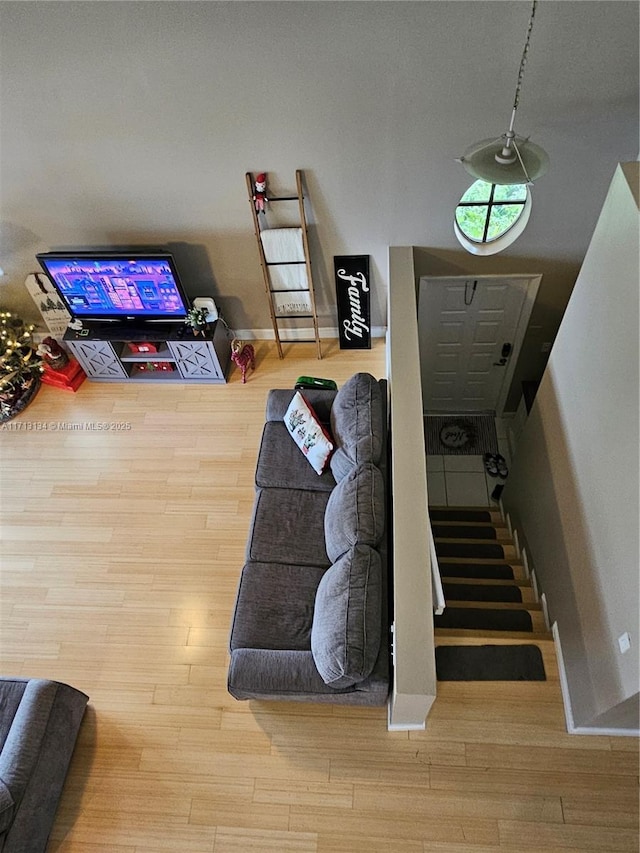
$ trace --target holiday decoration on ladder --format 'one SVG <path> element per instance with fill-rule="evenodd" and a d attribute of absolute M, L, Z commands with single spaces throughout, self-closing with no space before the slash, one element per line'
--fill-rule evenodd
<path fill-rule="evenodd" d="M 254 188 L 253 199 L 257 213 L 265 213 L 265 206 L 268 202 L 266 191 L 266 173 L 261 173 L 256 176 Z"/>

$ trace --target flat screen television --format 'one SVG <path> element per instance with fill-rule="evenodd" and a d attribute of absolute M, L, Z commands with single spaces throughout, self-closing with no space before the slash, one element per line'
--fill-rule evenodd
<path fill-rule="evenodd" d="M 188 311 L 189 303 L 181 285 L 173 257 L 170 253 L 122 252 L 80 252 L 52 252 L 36 254 L 36 258 L 51 281 L 73 318 L 85 321 L 119 321 L 123 323 L 143 323 L 149 321 L 183 321 Z"/>

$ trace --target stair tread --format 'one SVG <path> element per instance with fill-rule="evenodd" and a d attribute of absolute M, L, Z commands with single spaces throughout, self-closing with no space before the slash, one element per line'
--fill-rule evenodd
<path fill-rule="evenodd" d="M 509 530 L 506 524 L 494 520 L 488 521 L 464 521 L 441 519 L 436 520 L 432 519 L 432 523 L 438 526 L 449 526 L 454 527 L 459 526 L 502 529 Z"/>
<path fill-rule="evenodd" d="M 551 632 L 521 631 L 498 631 L 471 629 L 451 628 L 434 628 L 434 636 L 437 638 L 459 638 L 497 639 L 522 639 L 530 642 L 553 641 Z"/>
<path fill-rule="evenodd" d="M 444 575 L 442 578 L 443 583 L 460 584 L 487 586 L 515 586 L 521 588 L 531 588 L 531 582 L 524 578 L 493 578 L 458 576 Z"/>
<path fill-rule="evenodd" d="M 513 610 L 494 606 L 486 607 L 478 607 L 471 603 L 463 607 L 455 607 L 448 603 L 442 614 L 434 615 L 434 625 L 439 628 L 466 629 L 496 631 L 525 631 L 529 632 L 534 631 L 533 618 L 527 609 L 521 606 Z"/>
<path fill-rule="evenodd" d="M 452 632 L 443 630 L 439 633 L 437 629 L 434 639 L 435 646 L 452 645 L 481 645 L 489 643 L 493 645 L 524 644 L 538 644 L 542 649 L 556 648 L 553 637 L 550 633 L 544 636 L 537 632 L 524 632 L 518 637 L 510 636 L 508 632 L 494 632 L 495 636 L 488 638 L 486 633 L 467 631 L 461 632 L 464 636 L 454 636 Z"/>
<path fill-rule="evenodd" d="M 522 610 L 526 610 L 532 612 L 541 612 L 541 606 L 538 602 L 516 601 L 488 601 L 456 599 L 446 599 L 446 607 L 455 608 L 468 608 L 489 609 Z"/>
<path fill-rule="evenodd" d="M 487 539 L 481 538 L 455 537 L 447 537 L 435 536 L 433 540 L 437 543 L 444 543 L 449 544 L 453 543 L 458 544 L 483 545 L 490 544 L 500 544 L 501 546 L 505 544 L 513 544 L 512 541 L 506 543 L 502 540 Z"/>

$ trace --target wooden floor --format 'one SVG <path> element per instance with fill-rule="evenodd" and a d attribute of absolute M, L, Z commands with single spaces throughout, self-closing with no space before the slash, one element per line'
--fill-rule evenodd
<path fill-rule="evenodd" d="M 545 684 L 442 684 L 426 732 L 387 733 L 385 710 L 235 701 L 226 691 L 227 637 L 253 501 L 253 477 L 268 388 L 292 386 L 301 373 L 334 378 L 340 383 L 360 369 L 384 376 L 384 345 L 378 340 L 371 351 L 340 352 L 335 342 L 324 342 L 325 360 L 317 362 L 313 344 L 286 345 L 286 358 L 279 362 L 273 344 L 259 343 L 257 371 L 243 386 L 235 369 L 227 386 L 155 386 L 85 383 L 76 395 L 45 387 L 10 429 L 0 429 L 3 522 L 0 673 L 48 677 L 68 682 L 89 694 L 90 700 L 49 849 L 66 853 L 383 853 L 465 853 L 638 851 L 638 742 L 632 739 L 567 735 L 552 648 L 545 651 L 550 677 Z"/>

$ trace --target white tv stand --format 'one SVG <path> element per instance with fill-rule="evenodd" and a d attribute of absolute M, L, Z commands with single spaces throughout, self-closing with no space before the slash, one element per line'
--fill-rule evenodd
<path fill-rule="evenodd" d="M 130 331 L 118 325 L 112 329 L 105 323 L 88 324 L 80 331 L 66 329 L 64 341 L 80 364 L 90 380 L 104 382 L 208 383 L 225 384 L 230 360 L 230 345 L 226 328 L 222 322 L 216 321 L 195 337 L 191 328 L 182 324 L 155 324 L 143 329 L 132 327 Z M 157 352 L 133 352 L 130 343 L 139 344 L 149 342 L 156 346 Z"/>

